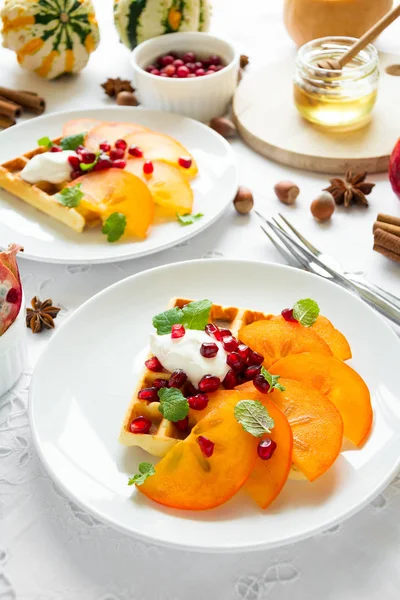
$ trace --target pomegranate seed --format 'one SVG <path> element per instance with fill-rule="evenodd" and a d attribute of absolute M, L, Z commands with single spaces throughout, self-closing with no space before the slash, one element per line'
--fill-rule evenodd
<path fill-rule="evenodd" d="M 178 75 L 175 73 L 176 74 L 172 75 L 172 78 L 178 78 Z"/>
<path fill-rule="evenodd" d="M 176 71 L 176 67 L 172 64 L 170 64 L 164 68 L 162 74 L 164 73 L 168 75 L 168 76 L 172 76 Z"/>
<path fill-rule="evenodd" d="M 57 145 L 53 145 L 50 149 L 50 151 L 51 153 L 62 152 L 62 148 L 61 147 Z"/>
<path fill-rule="evenodd" d="M 208 71 L 213 71 L 214 73 L 217 67 L 216 65 L 212 64 L 208 67 Z"/>
<path fill-rule="evenodd" d="M 112 161 L 121 159 L 123 158 L 125 153 L 123 149 L 115 148 L 110 151 L 110 158 Z"/>
<path fill-rule="evenodd" d="M 176 71 L 176 75 L 177 74 L 179 78 L 186 78 L 189 74 L 189 69 L 185 66 L 179 66 Z"/>
<path fill-rule="evenodd" d="M 237 373 L 240 373 L 245 367 L 245 362 L 237 352 L 232 352 L 227 355 L 226 362 L 231 368 L 231 369 Z"/>
<path fill-rule="evenodd" d="M 75 170 L 71 172 L 71 176 L 70 174 L 72 180 L 76 179 L 82 176 L 82 171 L 78 170 Z"/>
<path fill-rule="evenodd" d="M 154 75 L 155 75 L 159 76 L 160 74 L 160 70 L 156 68 L 154 69 L 152 69 L 150 73 Z"/>
<path fill-rule="evenodd" d="M 187 431 L 189 424 L 189 420 L 187 415 L 185 418 L 181 420 L 174 423 L 177 428 L 181 431 Z"/>
<path fill-rule="evenodd" d="M 171 330 L 171 338 L 174 339 L 182 338 L 185 334 L 185 328 L 183 325 L 179 324 L 173 324 Z"/>
<path fill-rule="evenodd" d="M 203 357 L 208 358 L 212 358 L 216 356 L 218 352 L 219 349 L 216 343 L 210 342 L 212 343 L 202 343 L 201 347 L 200 348 L 200 353 Z"/>
<path fill-rule="evenodd" d="M 192 159 L 189 157 L 179 157 L 178 162 L 180 166 L 187 169 L 191 167 L 192 163 Z"/>
<path fill-rule="evenodd" d="M 147 72 L 151 73 L 153 70 L 157 68 L 156 65 L 152 64 L 145 68 L 146 72 Z"/>
<path fill-rule="evenodd" d="M 175 59 L 173 62 L 174 66 L 177 68 L 184 66 L 184 64 L 183 60 L 179 59 Z"/>
<path fill-rule="evenodd" d="M 161 77 L 168 78 L 170 77 L 167 73 L 163 72 L 161 72 L 160 75 Z"/>
<path fill-rule="evenodd" d="M 186 65 L 187 68 L 189 69 L 190 73 L 194 73 L 195 69 L 196 71 L 196 67 L 194 63 L 195 62 L 187 62 Z"/>
<path fill-rule="evenodd" d="M 222 383 L 222 384 L 224 388 L 229 390 L 235 388 L 238 383 L 237 377 L 234 371 L 233 370 L 229 370 L 224 379 Z"/>
<path fill-rule="evenodd" d="M 115 143 L 115 148 L 124 150 L 125 151 L 127 147 L 127 142 L 123 139 L 118 139 Z"/>
<path fill-rule="evenodd" d="M 205 74 L 205 70 L 202 68 L 197 68 L 195 71 L 195 75 L 198 77 L 206 75 Z"/>
<path fill-rule="evenodd" d="M 264 357 L 259 353 L 251 350 L 247 360 L 247 365 L 252 366 L 256 365 L 258 366 L 262 364 L 264 360 Z"/>
<path fill-rule="evenodd" d="M 223 69 L 224 68 L 223 65 L 217 65 L 215 69 L 215 72 L 217 72 Z"/>
<path fill-rule="evenodd" d="M 206 393 L 216 391 L 219 387 L 220 383 L 220 379 L 217 377 L 212 375 L 206 374 L 208 375 L 203 376 L 198 385 L 200 391 Z"/>
<path fill-rule="evenodd" d="M 78 154 L 83 153 L 81 152 L 86 150 L 86 149 L 83 145 L 79 145 L 75 150 L 76 153 Z"/>
<path fill-rule="evenodd" d="M 69 156 L 68 159 L 68 161 L 71 167 L 75 170 L 79 170 L 81 160 L 76 156 Z"/>
<path fill-rule="evenodd" d="M 268 438 L 265 439 L 260 441 L 258 445 L 257 452 L 259 457 L 263 460 L 269 460 L 273 455 L 276 449 L 277 445 L 275 441 Z"/>
<path fill-rule="evenodd" d="M 284 319 L 289 322 L 298 322 L 297 319 L 294 318 L 293 313 L 293 309 L 286 309 L 282 310 L 281 314 Z"/>
<path fill-rule="evenodd" d="M 211 457 L 214 451 L 214 446 L 215 446 L 214 442 L 213 442 L 205 437 L 200 435 L 197 439 L 200 448 L 203 455 L 209 458 Z"/>
<path fill-rule="evenodd" d="M 210 336 L 215 337 L 215 333 L 220 330 L 219 329 L 218 326 L 212 323 L 210 323 L 205 326 L 205 332 Z"/>
<path fill-rule="evenodd" d="M 187 380 L 187 376 L 185 372 L 181 369 L 177 369 L 172 372 L 172 373 L 168 382 L 168 387 L 171 388 L 181 388 Z"/>
<path fill-rule="evenodd" d="M 214 74 L 214 71 L 212 70 L 207 70 L 205 74 L 205 75 L 209 75 Z"/>
<path fill-rule="evenodd" d="M 222 343 L 224 348 L 227 352 L 231 352 L 236 350 L 238 346 L 239 345 L 237 340 L 231 335 L 227 335 L 222 338 Z"/>
<path fill-rule="evenodd" d="M 198 391 L 193 384 L 189 381 L 187 381 L 185 385 L 185 387 L 184 394 L 187 399 L 190 396 L 194 396 L 198 394 Z"/>
<path fill-rule="evenodd" d="M 111 149 L 111 145 L 107 142 L 105 141 L 99 144 L 99 149 L 103 151 L 104 152 L 109 152 Z"/>
<path fill-rule="evenodd" d="M 138 392 L 138 399 L 154 402 L 160 401 L 159 400 L 157 389 L 154 387 L 150 387 L 148 388 L 144 388 Z"/>
<path fill-rule="evenodd" d="M 126 166 L 126 161 L 124 160 L 115 160 L 114 162 L 113 160 L 112 167 L 115 168 L 124 169 Z"/>
<path fill-rule="evenodd" d="M 232 335 L 230 330 L 226 329 L 218 329 L 218 331 L 214 333 L 214 337 L 219 341 L 222 341 L 223 338 Z"/>
<path fill-rule="evenodd" d="M 202 410 L 206 408 L 208 404 L 209 400 L 207 395 L 205 394 L 197 394 L 197 395 L 189 397 L 187 399 L 190 408 L 194 410 Z"/>
<path fill-rule="evenodd" d="M 161 56 L 158 61 L 164 67 L 172 64 L 173 62 L 174 64 L 174 56 L 173 56 L 170 54 L 162 56 Z"/>
<path fill-rule="evenodd" d="M 168 381 L 167 379 L 157 378 L 153 380 L 153 387 L 154 387 L 158 390 L 162 388 L 164 388 L 168 387 Z"/>
<path fill-rule="evenodd" d="M 82 151 L 80 154 L 81 162 L 85 163 L 86 164 L 90 164 L 96 161 L 96 154 L 92 152 L 88 151 Z"/>
<path fill-rule="evenodd" d="M 130 425 L 130 429 L 131 433 L 138 434 L 146 434 L 148 433 L 150 429 L 152 424 L 151 420 L 143 416 L 139 416 L 132 420 L 131 424 Z"/>
<path fill-rule="evenodd" d="M 104 170 L 108 169 L 112 167 L 112 163 L 108 156 L 105 158 L 100 158 L 96 164 L 94 165 L 93 170 L 96 171 Z"/>
<path fill-rule="evenodd" d="M 260 373 L 261 367 L 256 365 L 255 365 L 248 367 L 244 372 L 244 376 L 246 379 L 247 380 L 252 380 Z"/>
<path fill-rule="evenodd" d="M 210 55 L 209 59 L 210 63 L 211 64 L 215 65 L 219 65 L 221 62 L 221 58 L 219 55 L 213 54 L 215 55 Z"/>
<path fill-rule="evenodd" d="M 143 172 L 148 175 L 153 173 L 154 169 L 153 163 L 150 161 L 145 161 L 143 165 Z"/>
<path fill-rule="evenodd" d="M 131 156 L 138 157 L 138 158 L 143 157 L 143 152 L 139 147 L 135 146 L 131 146 L 128 151 L 128 152 Z"/>
<path fill-rule="evenodd" d="M 154 356 L 144 362 L 147 369 L 154 372 L 159 372 L 163 370 L 163 368 L 160 362 L 157 357 Z"/>
<path fill-rule="evenodd" d="M 192 52 L 186 52 L 183 56 L 182 58 L 185 63 L 191 63 L 196 61 L 196 57 L 194 53 Z"/>
<path fill-rule="evenodd" d="M 187 77 L 188 78 L 196 78 L 196 77 L 195 73 L 189 73 Z"/>
<path fill-rule="evenodd" d="M 200 61 L 196 61 L 194 64 L 194 65 L 196 69 L 203 68 L 203 63 Z"/>
<path fill-rule="evenodd" d="M 239 344 L 239 345 L 236 351 L 240 355 L 243 360 L 246 360 L 248 357 L 250 353 L 250 348 L 247 346 L 243 344 Z"/>
<path fill-rule="evenodd" d="M 259 374 L 257 374 L 253 380 L 254 387 L 260 392 L 265 394 L 269 392 L 270 386 L 266 379 L 265 378 L 260 372 Z"/>
<path fill-rule="evenodd" d="M 5 299 L 6 302 L 13 304 L 17 302 L 19 298 L 19 293 L 17 289 L 15 288 L 10 288 L 8 292 Z"/>

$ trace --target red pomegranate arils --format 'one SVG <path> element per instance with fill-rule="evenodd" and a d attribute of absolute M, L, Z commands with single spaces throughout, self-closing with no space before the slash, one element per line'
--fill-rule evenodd
<path fill-rule="evenodd" d="M 236 350 L 238 346 L 239 345 L 237 340 L 232 335 L 228 335 L 222 338 L 222 343 L 224 348 L 227 352 L 231 352 Z"/>
<path fill-rule="evenodd" d="M 185 397 L 187 398 L 190 396 L 194 396 L 198 394 L 199 392 L 199 390 L 189 381 L 187 381 L 185 385 L 184 392 Z"/>
<path fill-rule="evenodd" d="M 128 151 L 129 155 L 139 158 L 143 157 L 143 151 L 137 146 L 131 146 Z"/>
<path fill-rule="evenodd" d="M 198 394 L 194 396 L 192 396 L 187 398 L 188 403 L 190 408 L 194 410 L 202 410 L 206 408 L 208 404 L 209 400 L 207 395 L 205 394 Z"/>
<path fill-rule="evenodd" d="M 262 364 L 264 360 L 264 357 L 259 353 L 254 351 L 250 351 L 250 353 L 248 356 L 247 360 L 247 364 L 250 366 L 254 366 L 254 365 L 258 366 Z"/>
<path fill-rule="evenodd" d="M 109 152 L 111 149 L 111 145 L 107 142 L 105 141 L 99 144 L 99 149 L 103 151 L 104 152 Z"/>
<path fill-rule="evenodd" d="M 214 358 L 217 354 L 219 349 L 216 343 L 211 342 L 209 343 L 202 343 L 201 347 L 200 348 L 200 353 L 203 357 L 208 358 Z"/>
<path fill-rule="evenodd" d="M 124 150 L 119 148 L 115 148 L 110 151 L 110 159 L 113 161 L 121 159 L 124 157 L 125 152 Z"/>
<path fill-rule="evenodd" d="M 145 365 L 150 371 L 159 372 L 163 370 L 163 368 L 160 362 L 157 357 L 154 356 L 149 359 L 145 361 Z"/>
<path fill-rule="evenodd" d="M 214 451 L 214 446 L 216 445 L 212 441 L 205 437 L 200 435 L 197 439 L 199 446 L 201 451 L 205 457 L 210 458 L 212 455 Z"/>
<path fill-rule="evenodd" d="M 293 322 L 297 323 L 298 321 L 293 315 L 293 309 L 287 309 L 289 308 L 282 310 L 281 314 L 284 319 L 289 322 Z"/>
<path fill-rule="evenodd" d="M 154 387 L 150 387 L 148 388 L 144 388 L 138 392 L 138 399 L 147 401 L 151 402 L 155 402 L 159 401 L 158 392 L 158 390 Z"/>
<path fill-rule="evenodd" d="M 115 168 L 124 169 L 126 166 L 126 161 L 124 160 L 114 160 L 112 163 L 112 167 Z"/>
<path fill-rule="evenodd" d="M 203 392 L 207 393 L 215 391 L 219 388 L 220 383 L 220 379 L 218 377 L 208 374 L 207 373 L 200 381 L 198 385 L 200 391 Z"/>
<path fill-rule="evenodd" d="M 187 380 L 187 376 L 185 372 L 181 369 L 177 369 L 172 372 L 168 382 L 168 387 L 170 388 L 175 387 L 173 388 L 178 388 L 182 387 Z"/>
<path fill-rule="evenodd" d="M 178 160 L 179 165 L 183 168 L 188 169 L 192 166 L 192 159 L 189 157 L 180 157 Z"/>
<path fill-rule="evenodd" d="M 269 392 L 270 388 L 269 384 L 265 378 L 260 372 L 259 374 L 257 374 L 253 380 L 253 384 L 256 389 L 260 392 L 265 394 Z"/>
<path fill-rule="evenodd" d="M 273 455 L 276 449 L 277 445 L 275 441 L 269 438 L 260 441 L 258 445 L 257 452 L 259 457 L 263 460 L 269 460 Z"/>
<path fill-rule="evenodd" d="M 81 162 L 78 156 L 74 156 L 72 155 L 68 157 L 68 161 L 71 167 L 75 170 L 79 170 L 80 166 L 80 162 Z"/>
<path fill-rule="evenodd" d="M 177 339 L 182 338 L 185 334 L 185 329 L 183 325 L 181 324 L 173 324 L 171 330 L 171 338 L 173 339 Z"/>
<path fill-rule="evenodd" d="M 150 161 L 145 161 L 143 165 L 143 170 L 144 174 L 149 175 L 153 173 L 154 169 L 153 163 Z"/>
<path fill-rule="evenodd" d="M 132 420 L 131 424 L 130 425 L 130 429 L 131 433 L 136 434 L 147 434 L 151 428 L 152 422 L 151 420 L 143 416 L 139 416 Z"/>
<path fill-rule="evenodd" d="M 223 387 L 228 390 L 234 389 L 238 384 L 238 380 L 237 376 L 233 370 L 229 370 L 224 379 L 222 383 Z"/>
<path fill-rule="evenodd" d="M 254 365 L 249 367 L 244 371 L 244 373 L 243 374 L 246 380 L 252 380 L 260 373 L 261 367 L 256 365 Z"/>
<path fill-rule="evenodd" d="M 212 337 L 216 337 L 215 335 L 219 330 L 218 326 L 212 323 L 208 323 L 205 327 L 205 331 L 208 335 Z"/>
<path fill-rule="evenodd" d="M 237 373 L 240 373 L 245 367 L 245 362 L 237 352 L 231 352 L 227 355 L 226 362 L 231 368 L 231 369 Z"/>
<path fill-rule="evenodd" d="M 189 420 L 187 416 L 185 418 L 181 420 L 174 423 L 177 428 L 181 431 L 187 431 L 189 424 Z"/>
<path fill-rule="evenodd" d="M 248 357 L 250 353 L 250 348 L 247 346 L 243 344 L 239 344 L 239 345 L 236 351 L 241 357 L 245 361 Z"/>
<path fill-rule="evenodd" d="M 123 139 L 117 139 L 115 143 L 115 148 L 120 149 L 121 149 L 124 151 L 126 150 L 127 146 L 127 142 Z"/>
<path fill-rule="evenodd" d="M 168 381 L 167 379 L 157 378 L 153 380 L 153 387 L 154 387 L 158 390 L 162 388 L 168 387 Z"/>

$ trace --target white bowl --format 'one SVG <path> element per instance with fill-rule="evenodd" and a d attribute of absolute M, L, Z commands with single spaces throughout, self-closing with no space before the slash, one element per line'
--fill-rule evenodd
<path fill-rule="evenodd" d="M 180 32 L 172 34 L 167 34 L 147 40 L 135 48 L 131 56 L 131 60 L 134 71 L 134 85 L 137 90 L 140 101 L 146 108 L 175 112 L 207 123 L 211 118 L 220 116 L 226 113 L 237 86 L 240 56 L 232 44 L 222 39 L 206 33 L 198 32 Z M 216 54 L 221 57 L 226 66 L 216 73 L 196 78 L 168 78 L 150 74 L 145 71 L 146 67 L 154 62 L 156 58 L 171 51 L 182 53 L 192 51 L 201 57 Z"/>
<path fill-rule="evenodd" d="M 20 310 L 16 319 L 13 323 L 0 338 L 0 397 L 8 391 L 16 382 L 21 375 L 25 367 L 27 355 L 26 343 L 25 303 L 23 298 Z"/>

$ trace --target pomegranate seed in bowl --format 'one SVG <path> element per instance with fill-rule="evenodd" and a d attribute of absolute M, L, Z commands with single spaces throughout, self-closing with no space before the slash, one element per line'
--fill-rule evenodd
<path fill-rule="evenodd" d="M 175 57 L 170 54 L 162 56 L 161 56 L 158 61 L 158 63 L 165 67 L 166 66 L 171 65 L 174 61 L 175 59 L 173 58 Z"/>

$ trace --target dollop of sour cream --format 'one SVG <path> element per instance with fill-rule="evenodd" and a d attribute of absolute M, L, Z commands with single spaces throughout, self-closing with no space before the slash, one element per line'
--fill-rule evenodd
<path fill-rule="evenodd" d="M 29 183 L 33 184 L 42 181 L 46 181 L 55 184 L 61 183 L 65 181 L 69 181 L 71 177 L 72 168 L 68 161 L 69 156 L 77 156 L 74 151 L 63 151 L 59 152 L 47 152 L 33 156 L 24 168 L 20 173 L 21 178 Z"/>
<path fill-rule="evenodd" d="M 171 372 L 177 369 L 182 369 L 187 375 L 190 382 L 196 387 L 204 375 L 210 374 L 218 377 L 222 381 L 227 373 L 230 369 L 226 362 L 227 354 L 221 343 L 200 330 L 192 330 L 186 329 L 185 335 L 180 338 L 173 339 L 170 334 L 164 335 L 159 335 L 153 332 L 150 336 L 150 346 L 152 354 L 157 357 L 165 369 Z M 214 358 L 205 358 L 200 353 L 200 348 L 203 343 L 209 343 L 214 342 L 218 347 L 218 352 Z"/>

